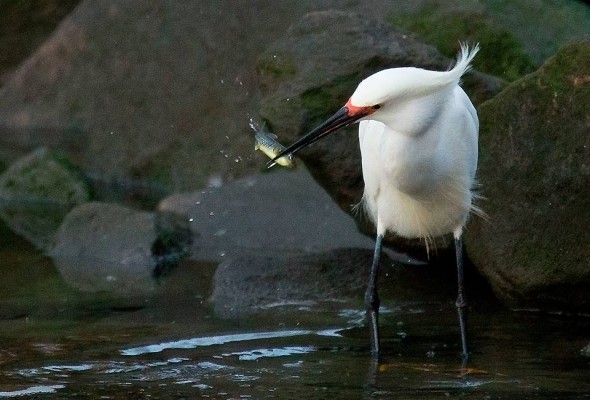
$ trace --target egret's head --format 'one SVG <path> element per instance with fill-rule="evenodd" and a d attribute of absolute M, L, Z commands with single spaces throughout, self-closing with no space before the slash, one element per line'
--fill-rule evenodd
<path fill-rule="evenodd" d="M 399 80 L 394 77 L 396 69 L 380 71 L 363 80 L 345 105 L 329 118 L 306 135 L 301 138 L 281 152 L 272 162 L 286 154 L 292 154 L 327 135 L 362 119 L 373 119 L 381 121 L 386 120 L 392 105 L 398 103 L 398 99 L 402 96 L 407 86 L 403 84 L 403 79 Z M 395 82 L 402 82 L 398 87 Z"/>
<path fill-rule="evenodd" d="M 381 122 L 394 131 L 411 136 L 419 135 L 427 130 L 427 129 L 448 103 L 453 89 L 457 86 L 458 80 L 447 72 L 433 71 L 410 67 L 383 70 L 370 76 L 361 82 L 349 100 L 349 104 L 360 109 L 367 110 L 365 118 Z"/>

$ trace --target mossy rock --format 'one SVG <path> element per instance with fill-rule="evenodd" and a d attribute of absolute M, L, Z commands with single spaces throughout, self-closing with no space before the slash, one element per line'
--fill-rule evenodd
<path fill-rule="evenodd" d="M 64 158 L 45 148 L 41 148 L 18 160 L 6 170 L 0 178 L 0 216 L 11 229 L 32 243 L 41 250 L 46 250 L 51 246 L 53 235 L 69 210 L 75 206 L 90 200 L 91 196 L 91 190 L 81 173 Z"/>
<path fill-rule="evenodd" d="M 424 41 L 433 45 L 445 56 L 452 57 L 456 54 L 459 44 L 458 39 L 472 43 L 480 43 L 481 50 L 473 62 L 474 68 L 482 72 L 499 77 L 508 81 L 512 81 L 535 70 L 535 66 L 532 60 L 525 52 L 521 44 L 512 33 L 497 26 L 491 20 L 482 13 L 470 12 L 442 12 L 439 8 L 432 6 L 413 14 L 398 15 L 388 18 L 391 22 L 418 34 Z"/>
<path fill-rule="evenodd" d="M 511 305 L 531 307 L 590 310 L 590 231 L 587 226 L 590 219 L 590 144 L 589 140 L 590 102 L 590 40 L 586 39 L 565 46 L 535 73 L 513 83 L 497 96 L 480 107 L 480 156 L 479 175 L 485 200 L 481 205 L 489 216 L 489 221 L 473 219 L 467 231 L 466 242 L 469 254 L 480 271 L 489 280 L 498 296 Z"/>

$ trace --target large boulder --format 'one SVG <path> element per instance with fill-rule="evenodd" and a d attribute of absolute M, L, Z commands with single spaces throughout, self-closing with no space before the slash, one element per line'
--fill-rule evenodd
<path fill-rule="evenodd" d="M 305 2 L 278 3 L 270 2 L 241 3 L 230 0 L 210 2 L 158 2 L 107 0 L 99 2 L 86 0 L 81 2 L 60 24 L 50 37 L 6 79 L 0 91 L 0 167 L 41 145 L 59 149 L 88 174 L 99 189 L 115 187 L 119 191 L 154 202 L 172 191 L 192 190 L 206 186 L 210 180 L 230 181 L 257 171 L 264 162 L 264 156 L 253 153 L 253 136 L 248 126 L 248 115 L 257 113 L 259 96 L 255 65 L 257 55 L 292 22 L 308 10 L 327 6 Z M 0 6 L 0 25 L 12 15 L 3 2 Z M 366 10 L 389 9 L 390 5 L 385 2 L 380 6 L 358 5 Z"/>
<path fill-rule="evenodd" d="M 157 286 L 158 279 L 169 272 L 188 252 L 192 237 L 186 223 L 172 215 L 140 211 L 118 205 L 98 202 L 89 202 L 74 208 L 66 217 L 55 237 L 55 244 L 49 253 L 63 278 L 71 286 L 81 291 L 113 293 L 118 296 L 139 296 L 151 293 Z"/>
<path fill-rule="evenodd" d="M 359 14 L 337 11 L 308 13 L 299 21 L 290 27 L 284 36 L 268 48 L 259 60 L 259 71 L 264 96 L 261 102 L 261 114 L 283 142 L 291 142 L 307 132 L 343 105 L 361 80 L 372 73 L 388 67 L 415 66 L 437 70 L 446 70 L 453 61 L 444 57 L 433 47 L 423 44 L 407 33 L 383 22 L 366 18 Z M 353 126 L 317 142 L 298 153 L 316 180 L 321 184 L 344 211 L 351 213 L 352 206 L 360 201 L 364 185 L 362 177 L 360 152 L 358 146 L 357 126 Z M 495 95 L 502 87 L 503 81 L 475 72 L 465 79 L 468 90 L 481 101 Z M 373 228 L 361 214 L 355 214 L 356 219 L 363 231 L 371 232 Z"/>
<path fill-rule="evenodd" d="M 466 243 L 470 256 L 481 273 L 488 279 L 498 296 L 511 305 L 531 307 L 583 310 L 590 311 L 590 232 L 587 225 L 590 219 L 590 40 L 586 39 L 565 46 L 536 72 L 513 83 L 493 99 L 483 104 L 479 109 L 481 124 L 479 178 L 482 184 L 482 195 L 487 199 L 481 203 L 490 220 L 473 219 L 467 230 Z"/>
<path fill-rule="evenodd" d="M 271 173 L 254 175 L 240 179 L 217 188 L 177 194 L 165 198 L 159 205 L 159 211 L 177 214 L 189 223 L 194 237 L 191 255 L 193 259 L 203 261 L 217 261 L 243 255 L 270 255 L 278 253 L 326 251 L 332 249 L 346 247 L 374 248 L 372 241 L 358 232 L 352 219 L 339 209 L 303 168 L 295 171 L 278 170 Z"/>
<path fill-rule="evenodd" d="M 90 189 L 82 174 L 63 157 L 45 148 L 41 148 L 19 159 L 8 168 L 0 177 L 0 218 L 16 233 L 22 236 L 42 251 L 51 248 L 53 236 L 67 213 L 74 207 L 89 200 L 91 196 Z"/>
<path fill-rule="evenodd" d="M 36 146 L 43 145 L 62 150 L 99 185 L 115 183 L 120 191 L 129 191 L 142 196 L 162 196 L 171 191 L 204 187 L 211 178 L 228 180 L 257 170 L 262 158 L 252 157 L 253 138 L 247 124 L 247 113 L 256 109 L 255 57 L 265 44 L 253 32 L 260 32 L 259 16 L 272 12 L 258 9 L 255 14 L 250 4 L 241 5 L 228 1 L 225 7 L 218 2 L 164 2 L 156 5 L 138 1 L 107 0 L 102 2 L 83 1 L 61 23 L 50 38 L 12 74 L 0 91 L 0 162 L 10 163 L 16 157 Z M 265 32 L 282 29 L 273 18 L 263 24 Z"/>

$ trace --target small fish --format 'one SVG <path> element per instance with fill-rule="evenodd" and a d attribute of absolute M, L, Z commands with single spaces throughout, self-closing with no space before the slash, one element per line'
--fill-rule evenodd
<path fill-rule="evenodd" d="M 257 123 L 250 117 L 249 125 L 255 132 L 255 139 L 256 141 L 254 149 L 262 151 L 265 154 L 272 159 L 286 148 L 277 141 L 277 137 L 274 133 L 267 132 L 260 128 Z M 291 154 L 288 154 L 276 160 L 269 168 L 277 164 L 286 167 L 295 168 L 296 164 L 295 160 Z"/>

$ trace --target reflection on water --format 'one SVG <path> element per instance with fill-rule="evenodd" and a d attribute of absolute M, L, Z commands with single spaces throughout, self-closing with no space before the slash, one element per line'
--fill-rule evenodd
<path fill-rule="evenodd" d="M 198 347 L 224 344 L 232 342 L 241 342 L 255 340 L 287 337 L 291 336 L 306 335 L 311 333 L 311 331 L 280 331 L 276 332 L 269 332 L 249 333 L 229 335 L 211 336 L 170 342 L 128 349 L 121 351 L 122 355 L 139 355 L 147 353 L 161 352 L 166 349 L 192 349 Z"/>
<path fill-rule="evenodd" d="M 269 332 L 263 332 L 247 333 L 227 335 L 210 336 L 169 342 L 127 349 L 121 351 L 121 355 L 134 356 L 150 353 L 162 352 L 167 349 L 193 349 L 199 347 L 218 345 L 234 342 L 245 342 L 255 340 L 259 340 L 308 335 L 314 334 L 322 336 L 340 336 L 335 329 L 330 330 L 313 331 L 305 330 L 296 330 Z"/>
<path fill-rule="evenodd" d="M 25 389 L 10 391 L 0 391 L 0 398 L 4 398 L 19 397 L 35 395 L 40 394 L 47 394 L 56 393 L 58 389 L 61 389 L 65 387 L 64 385 L 49 385 L 45 386 L 32 386 Z"/>

